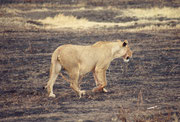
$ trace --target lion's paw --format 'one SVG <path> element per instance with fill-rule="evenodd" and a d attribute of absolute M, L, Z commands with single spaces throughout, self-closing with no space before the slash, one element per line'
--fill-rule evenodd
<path fill-rule="evenodd" d="M 103 87 L 103 92 L 107 93 L 108 91 L 104 88 Z"/>
<path fill-rule="evenodd" d="M 50 92 L 49 97 L 51 97 L 55 98 L 57 96 L 55 94 L 51 93 Z"/>
<path fill-rule="evenodd" d="M 81 90 L 80 92 L 79 90 L 79 98 L 82 98 L 80 97 L 86 94 L 86 91 L 85 90 Z"/>

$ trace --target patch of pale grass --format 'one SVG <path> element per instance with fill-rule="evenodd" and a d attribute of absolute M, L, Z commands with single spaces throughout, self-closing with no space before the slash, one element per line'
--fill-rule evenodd
<path fill-rule="evenodd" d="M 3 14 L 8 14 L 15 15 L 19 15 L 17 14 L 22 12 L 23 11 L 13 8 L 2 7 L 2 9 L 0 9 L 0 12 Z"/>
<path fill-rule="evenodd" d="M 33 12 L 47 12 L 52 10 L 45 8 L 41 8 L 43 9 L 32 9 L 28 11 L 24 11 L 26 12 L 30 12 L 28 13 Z"/>
<path fill-rule="evenodd" d="M 176 18 L 180 18 L 180 7 L 178 8 L 172 8 L 168 7 L 160 8 L 154 7 L 156 8 L 144 9 L 140 8 L 130 9 L 126 9 L 122 11 L 123 13 L 123 14 L 116 17 L 129 17 L 133 18 L 134 17 L 138 19 L 136 22 L 136 24 L 141 25 L 147 25 L 143 27 L 138 27 L 130 29 L 127 30 L 131 31 L 135 31 L 150 30 L 154 30 L 171 29 L 180 29 L 180 25 L 178 23 L 176 26 L 172 26 L 167 23 L 174 21 L 172 22 L 178 22 L 180 21 Z M 162 17 L 168 18 L 168 20 L 165 20 L 161 21 L 157 18 L 159 18 Z M 157 24 L 161 26 L 156 26 Z"/>
<path fill-rule="evenodd" d="M 117 26 L 122 27 L 135 26 L 136 24 L 140 25 L 142 24 L 146 25 L 147 23 L 147 26 L 143 27 L 139 27 L 130 29 L 126 29 L 126 30 L 135 31 L 140 31 L 144 29 L 145 30 L 150 30 L 167 29 L 180 28 L 180 25 L 177 25 L 173 27 L 166 24 L 170 21 L 169 20 L 165 21 L 153 20 L 144 19 L 140 19 L 137 21 L 125 22 L 121 23 L 117 23 L 99 22 L 94 22 L 88 21 L 88 20 L 83 18 L 79 19 L 73 16 L 66 16 L 62 14 L 59 14 L 54 17 L 48 17 L 44 19 L 38 20 L 40 22 L 44 24 L 46 29 L 50 29 L 67 28 L 71 28 L 75 29 L 80 28 L 86 29 L 90 28 L 107 27 L 105 28 Z M 164 25 L 157 26 L 155 25 L 158 24 L 162 24 Z M 177 21 L 179 20 L 174 20 Z"/>
<path fill-rule="evenodd" d="M 123 11 L 125 16 L 133 17 L 142 18 L 147 18 L 160 17 L 175 18 L 179 18 L 180 16 L 180 7 L 176 8 L 172 8 L 168 7 L 161 8 L 153 7 L 155 8 L 145 9 L 139 8 L 131 9 L 127 9 Z"/>
<path fill-rule="evenodd" d="M 94 22 L 88 21 L 88 20 L 83 18 L 79 19 L 75 18 L 77 17 L 71 16 L 66 16 L 62 14 L 59 14 L 54 17 L 46 17 L 48 18 L 37 20 L 40 22 L 44 24 L 46 29 L 50 29 L 67 28 L 72 28 L 74 29 L 81 28 L 85 29 L 90 28 L 96 27 L 94 28 L 102 27 L 106 27 L 121 26 L 121 27 L 134 25 L 136 23 L 134 22 L 119 23 L 115 23 L 101 22 Z"/>
<path fill-rule="evenodd" d="M 24 13 L 37 12 L 46 12 L 51 10 L 46 8 L 37 9 L 33 9 L 26 11 L 22 11 L 22 10 L 11 7 L 3 7 L 0 11 L 5 13 L 8 14 L 18 15 L 20 13 Z"/>
<path fill-rule="evenodd" d="M 22 22 L 24 25 L 25 21 L 22 19 L 24 18 L 16 17 L 9 18 L 3 17 L 1 18 L 0 19 L 0 23 L 3 25 L 11 26 L 14 25 L 20 25 L 18 26 L 22 25 Z"/>
<path fill-rule="evenodd" d="M 132 28 L 136 31 L 137 30 L 141 30 L 145 29 L 146 30 L 157 29 L 155 30 L 160 29 L 179 28 L 179 26 L 178 24 L 175 26 L 174 27 L 167 25 L 167 23 L 173 20 L 175 22 L 180 21 L 175 18 L 180 18 L 180 7 L 178 8 L 172 8 L 168 7 L 160 8 L 154 7 L 156 8 L 147 8 L 149 9 L 137 8 L 133 9 L 115 10 L 116 12 L 118 11 L 123 14 L 115 16 L 118 17 L 134 17 L 138 19 L 137 21 L 123 22 L 116 23 L 110 22 L 100 22 L 88 21 L 88 20 L 84 18 L 78 19 L 76 17 L 72 16 L 66 16 L 62 14 L 59 14 L 54 17 L 48 17 L 44 19 L 38 21 L 43 23 L 44 24 L 46 29 L 50 29 L 67 28 L 71 28 L 75 29 L 77 28 L 81 28 L 85 29 L 90 28 L 106 27 L 106 28 L 115 26 L 124 27 L 147 24 L 147 26 L 143 27 L 138 27 Z M 165 17 L 169 19 L 167 20 L 160 21 L 159 19 L 156 19 L 160 17 Z M 95 11 L 104 10 L 104 8 L 102 7 L 98 7 L 94 9 Z M 81 8 L 81 10 L 86 10 L 86 8 Z M 156 26 L 156 24 L 161 24 L 161 26 Z M 107 8 L 110 9 L 112 8 Z"/>
<path fill-rule="evenodd" d="M 83 27 L 90 26 L 88 20 L 83 18 L 81 19 L 77 19 L 76 17 L 72 16 L 66 16 L 62 14 L 59 14 L 54 17 L 46 17 L 48 18 L 38 20 L 38 21 L 43 23 L 43 24 L 47 25 L 46 28 L 66 28 L 64 27 L 71 28 L 79 28 Z"/>

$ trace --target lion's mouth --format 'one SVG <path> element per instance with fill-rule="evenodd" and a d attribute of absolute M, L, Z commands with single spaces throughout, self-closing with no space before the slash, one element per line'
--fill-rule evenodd
<path fill-rule="evenodd" d="M 124 62 L 129 62 L 130 58 L 129 56 L 126 57 L 125 55 L 123 58 Z"/>

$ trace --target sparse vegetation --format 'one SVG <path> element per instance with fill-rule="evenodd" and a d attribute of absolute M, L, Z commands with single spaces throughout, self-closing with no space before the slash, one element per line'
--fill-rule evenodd
<path fill-rule="evenodd" d="M 116 15 L 110 20 L 119 20 L 117 19 L 122 18 L 126 19 L 123 21 L 119 21 L 113 22 L 109 21 L 103 22 L 91 21 L 84 17 L 78 18 L 75 16 L 69 15 L 65 15 L 63 14 L 69 11 L 67 10 L 60 11 L 58 10 L 53 10 L 45 8 L 41 9 L 36 9 L 25 11 L 20 10 L 22 9 L 8 8 L 4 7 L 0 12 L 4 15 L 10 15 L 8 16 L 4 16 L 0 18 L 0 23 L 6 22 L 3 24 L 7 26 L 12 25 L 20 27 L 20 25 L 27 26 L 25 27 L 29 29 L 36 28 L 42 28 L 41 24 L 45 24 L 43 28 L 50 29 L 58 29 L 67 28 L 78 29 L 99 28 L 112 28 L 117 27 L 121 29 L 121 30 L 130 31 L 135 31 L 152 30 L 173 29 L 179 29 L 180 27 L 179 13 L 180 9 L 179 7 L 175 8 L 168 7 L 158 8 L 157 7 L 153 8 L 141 8 L 135 9 L 137 8 L 123 9 L 123 10 L 116 8 L 109 7 L 109 8 L 98 7 L 94 9 L 94 8 L 91 9 L 82 7 L 81 9 L 71 9 L 71 11 L 79 12 L 80 13 L 84 11 L 94 11 L 95 13 L 99 11 L 115 11 Z M 29 20 L 29 19 L 22 17 L 27 13 L 37 13 L 37 12 L 41 13 L 42 12 L 49 12 L 51 13 L 56 12 L 58 13 L 54 16 L 48 16 L 42 19 L 33 19 Z M 131 20 L 128 19 L 131 18 L 135 18 Z M 10 19 L 9 16 L 13 16 Z"/>
<path fill-rule="evenodd" d="M 90 24 L 87 19 L 77 19 L 76 17 L 72 16 L 64 16 L 63 14 L 59 14 L 54 17 L 53 18 L 49 17 L 46 18 L 42 20 L 38 20 L 44 24 L 45 24 L 45 26 L 47 25 L 46 29 L 47 27 L 47 29 L 51 29 L 66 28 L 85 28 L 90 26 L 90 27 L 92 26 L 88 24 Z"/>
<path fill-rule="evenodd" d="M 41 1 L 33 0 L 8 0 L 1 4 L 0 13 L 0 102 L 0 121 L 94 121 L 101 121 L 154 122 L 176 122 L 180 121 L 180 91 L 179 87 L 180 75 L 180 67 L 179 63 L 180 59 L 179 46 L 180 42 L 179 38 L 180 32 L 180 7 L 179 0 L 107 0 L 53 0 L 45 0 Z M 51 55 L 55 48 L 63 44 L 77 44 L 86 45 L 94 43 L 97 41 L 111 41 L 116 39 L 127 40 L 134 51 L 133 58 L 128 64 L 122 63 L 122 60 L 116 60 L 112 62 L 107 72 L 108 84 L 107 88 L 109 92 L 92 94 L 90 89 L 95 86 L 92 75 L 86 75 L 81 81 L 81 88 L 88 91 L 88 94 L 80 99 L 75 94 L 69 87 L 68 79 L 64 71 L 61 73 L 66 77 L 59 76 L 55 90 L 57 97 L 53 99 L 47 97 L 47 93 L 43 88 L 48 80 Z M 11 5 L 6 2 L 12 1 Z"/>

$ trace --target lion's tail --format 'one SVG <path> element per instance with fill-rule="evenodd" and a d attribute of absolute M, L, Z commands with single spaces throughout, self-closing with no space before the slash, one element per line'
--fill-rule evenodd
<path fill-rule="evenodd" d="M 61 65 L 58 59 L 58 49 L 56 49 L 53 53 L 51 58 L 51 62 L 50 75 L 55 74 L 58 74 L 60 71 L 62 66 Z M 50 76 L 50 77 L 51 77 L 52 76 Z"/>
<path fill-rule="evenodd" d="M 52 64 L 55 64 L 55 68 L 49 68 L 51 69 L 55 69 L 56 67 L 56 70 L 60 75 L 65 81 L 70 82 L 70 80 L 66 77 L 60 72 L 60 74 L 59 71 L 60 71 L 62 66 L 61 67 L 60 60 L 58 57 L 58 48 L 57 51 L 56 49 L 52 55 L 51 64 L 51 66 L 54 66 Z M 50 72 L 54 72 L 52 71 L 51 71 Z M 59 65 L 60 65 L 60 66 L 59 67 Z M 50 74 L 51 74 L 52 73 L 50 73 Z"/>

